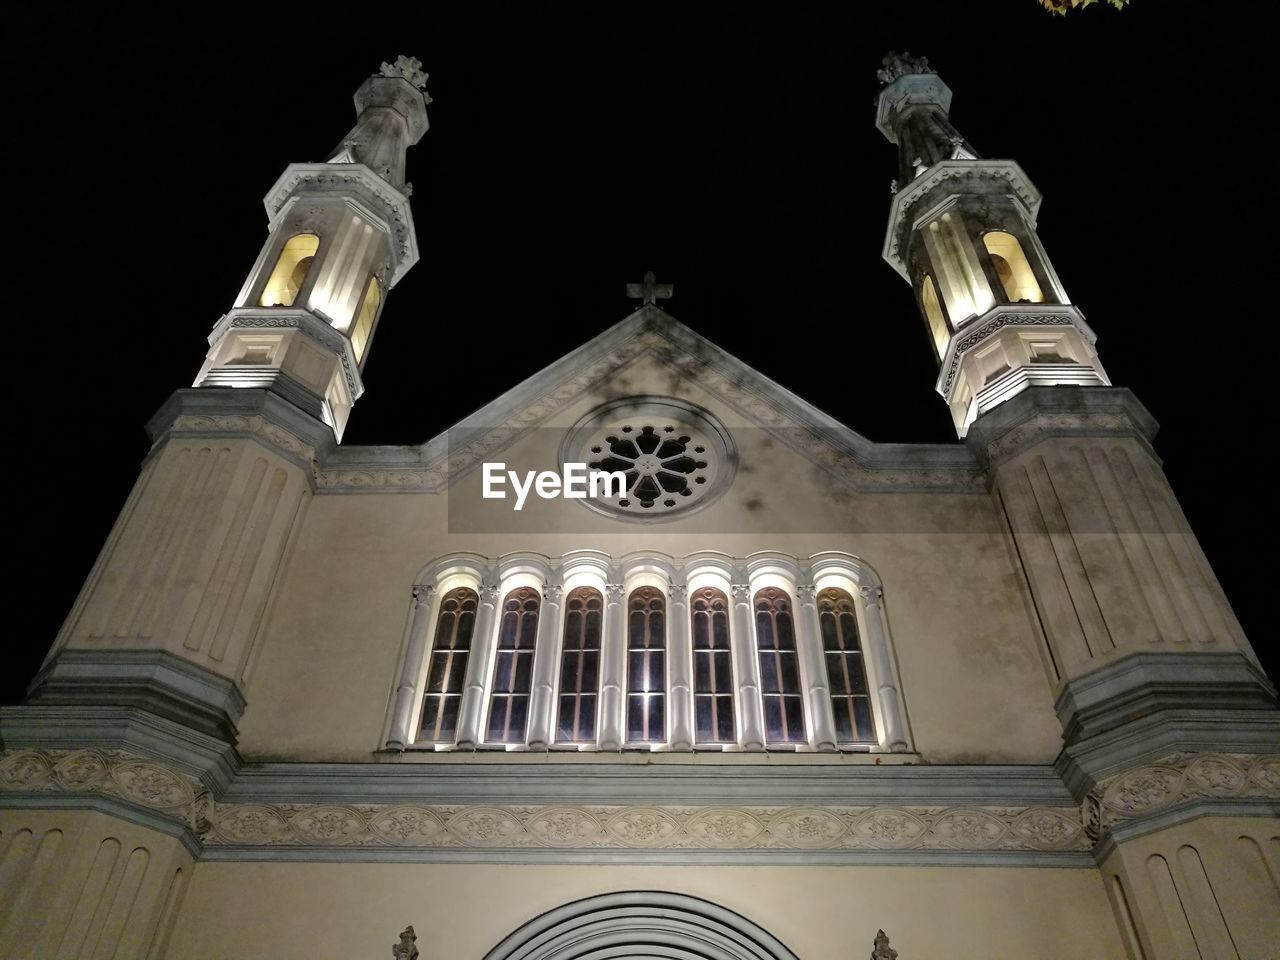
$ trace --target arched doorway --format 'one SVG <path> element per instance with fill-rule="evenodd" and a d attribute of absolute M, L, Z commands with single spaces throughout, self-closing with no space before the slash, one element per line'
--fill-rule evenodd
<path fill-rule="evenodd" d="M 772 935 L 744 917 L 708 901 L 685 895 L 651 891 L 629 891 L 584 899 L 555 908 L 521 927 L 488 952 L 483 960 L 798 960 L 795 955 Z"/>

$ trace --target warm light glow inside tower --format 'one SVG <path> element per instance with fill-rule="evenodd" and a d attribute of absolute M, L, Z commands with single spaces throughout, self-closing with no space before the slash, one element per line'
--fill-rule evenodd
<path fill-rule="evenodd" d="M 877 103 L 877 128 L 899 148 L 900 163 L 883 256 L 915 290 L 941 368 L 937 388 L 949 405 L 958 434 L 963 438 L 978 417 L 1033 385 L 1109 385 L 1094 347 L 1095 338 L 1078 307 L 1071 303 L 1036 235 L 1036 217 L 1042 196 L 1014 160 L 983 160 L 949 121 L 952 92 L 922 59 L 890 54 L 879 74 L 883 87 Z"/>
<path fill-rule="evenodd" d="M 417 60 L 402 56 L 365 81 L 355 95 L 357 123 L 323 163 L 291 163 L 263 200 L 269 217 L 269 235 L 231 310 L 219 320 L 209 338 L 210 348 L 194 386 L 267 388 L 329 425 L 340 442 L 351 408 L 364 389 L 361 372 L 371 347 L 385 295 L 417 261 L 418 251 L 404 174 L 406 149 L 419 141 L 428 128 L 426 76 Z"/>

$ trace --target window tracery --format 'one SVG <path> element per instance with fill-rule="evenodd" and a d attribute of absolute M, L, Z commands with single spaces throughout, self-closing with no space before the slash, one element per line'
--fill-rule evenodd
<path fill-rule="evenodd" d="M 812 564 L 767 550 L 737 561 L 708 551 L 679 561 L 659 555 L 630 554 L 619 562 L 595 551 L 576 551 L 558 561 L 525 552 L 490 561 L 469 553 L 440 559 L 414 589 L 405 658 L 389 715 L 388 749 L 465 749 L 690 750 L 911 751 L 877 581 L 867 576 L 857 559 L 835 551 L 813 555 Z M 556 583 L 569 582 L 562 604 Z M 668 623 L 670 602 L 679 621 Z"/>

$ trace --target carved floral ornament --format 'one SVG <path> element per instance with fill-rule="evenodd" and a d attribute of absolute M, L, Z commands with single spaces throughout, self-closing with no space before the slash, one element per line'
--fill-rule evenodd
<path fill-rule="evenodd" d="M 365 804 L 213 802 L 196 778 L 120 750 L 25 750 L 6 754 L 0 761 L 0 794 L 72 795 L 97 794 L 131 802 L 187 825 L 208 847 L 337 847 L 569 849 L 901 851 L 905 850 L 1078 852 L 1090 848 L 1075 809 L 1056 807 L 952 807 L 609 805 L 539 805 Z"/>
<path fill-rule="evenodd" d="M 1203 799 L 1245 799 L 1280 800 L 1280 755 L 1178 753 L 1157 762 L 1134 768 L 1099 782 L 1083 801 L 1081 819 L 1089 836 L 1098 839 L 1115 825 L 1163 811 L 1185 802 Z"/>
<path fill-rule="evenodd" d="M 1280 800 L 1280 755 L 1177 754 L 1104 780 L 1079 809 L 1053 806 L 855 806 L 507 804 L 374 804 L 214 802 L 197 778 L 123 750 L 16 750 L 0 757 L 0 795 L 99 795 L 124 801 L 186 825 L 208 848 L 329 847 L 448 849 L 471 848 L 593 850 L 597 849 L 811 851 L 978 851 L 1087 852 L 1109 827 L 1200 798 Z"/>

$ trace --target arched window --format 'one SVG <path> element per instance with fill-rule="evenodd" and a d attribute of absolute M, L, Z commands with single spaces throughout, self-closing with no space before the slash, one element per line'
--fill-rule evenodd
<path fill-rule="evenodd" d="M 934 343 L 937 354 L 940 359 L 944 356 L 947 348 L 949 333 L 946 320 L 943 314 L 933 281 L 929 275 L 925 275 L 922 280 L 921 289 L 921 301 Z"/>
<path fill-rule="evenodd" d="M 770 743 L 801 743 L 806 741 L 803 714 L 803 706 L 791 600 L 784 591 L 771 587 L 760 590 L 755 596 L 756 626 L 766 738 Z"/>
<path fill-rule="evenodd" d="M 358 362 L 363 356 L 381 300 L 381 290 L 376 276 L 370 278 L 367 288 L 354 324 L 352 328 L 351 338 L 355 356 Z"/>
<path fill-rule="evenodd" d="M 292 306 L 306 279 L 319 245 L 319 236 L 312 234 L 299 234 L 292 237 L 284 244 L 275 266 L 264 288 L 260 301 L 260 306 Z"/>
<path fill-rule="evenodd" d="M 849 593 L 839 589 L 829 588 L 821 591 L 816 598 L 826 667 L 838 742 L 843 743 L 874 743 L 876 739 L 868 685 L 853 600 Z"/>
<path fill-rule="evenodd" d="M 628 602 L 627 671 L 627 741 L 636 743 L 665 741 L 665 698 L 666 682 L 665 659 L 665 597 L 658 589 L 645 586 L 632 591 Z"/>
<path fill-rule="evenodd" d="M 1004 290 L 1007 300 L 1012 303 L 1023 302 L 1039 303 L 1044 301 L 1044 296 L 1017 238 L 1006 232 L 994 231 L 985 234 L 983 240 Z"/>
<path fill-rule="evenodd" d="M 589 743 L 595 740 L 602 611 L 603 601 L 600 593 L 591 587 L 581 587 L 570 592 L 565 601 L 566 611 L 560 676 L 557 739 L 562 742 Z"/>
<path fill-rule="evenodd" d="M 467 663 L 470 651 L 478 598 L 474 590 L 465 587 L 452 590 L 442 598 L 425 685 L 426 690 L 418 740 L 434 742 L 450 742 L 454 740 Z"/>
<path fill-rule="evenodd" d="M 728 604 L 725 594 L 715 588 L 702 588 L 695 592 L 690 603 L 694 678 L 695 712 L 695 738 L 697 743 L 731 743 L 735 741 L 733 689 Z"/>
<path fill-rule="evenodd" d="M 524 743 L 532 669 L 541 596 L 532 588 L 519 588 L 510 592 L 504 600 L 496 650 L 487 739 L 491 742 L 508 743 Z"/>

